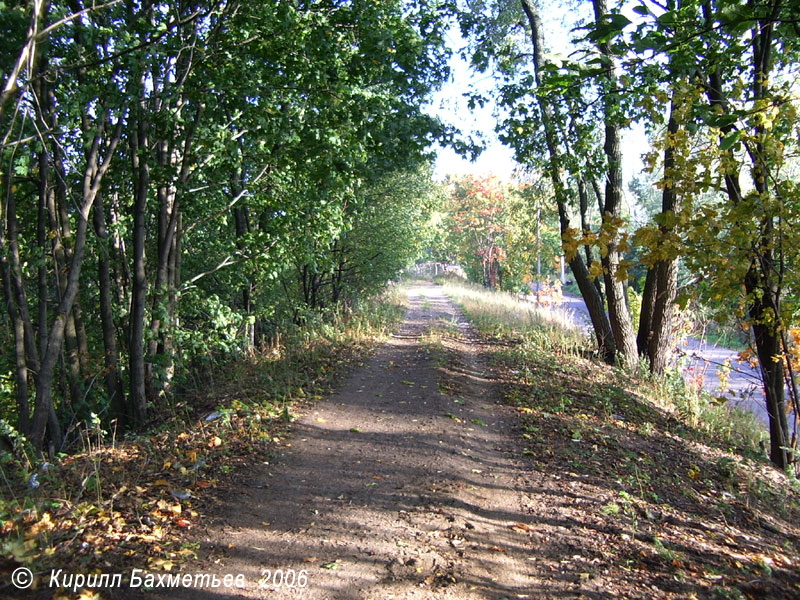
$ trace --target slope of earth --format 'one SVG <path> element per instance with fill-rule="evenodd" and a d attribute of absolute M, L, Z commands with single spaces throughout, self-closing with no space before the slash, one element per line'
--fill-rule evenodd
<path fill-rule="evenodd" d="M 690 336 L 675 350 L 672 363 L 679 367 L 686 380 L 701 387 L 713 396 L 727 399 L 729 407 L 753 413 L 764 425 L 768 425 L 768 416 L 764 402 L 759 369 L 741 358 L 739 351 L 723 347 Z M 563 304 L 556 309 L 565 312 L 576 326 L 588 329 L 591 327 L 588 311 L 582 298 L 568 294 L 563 294 Z M 721 369 L 726 371 L 724 385 L 720 378 Z"/>
<path fill-rule="evenodd" d="M 705 443 L 673 417 L 651 406 L 625 374 L 574 356 L 558 356 L 549 350 L 521 355 L 522 344 L 500 337 L 487 344 L 436 286 L 424 284 L 409 289 L 410 308 L 397 335 L 345 381 L 339 392 L 308 410 L 293 426 L 294 432 L 280 453 L 231 483 L 230 491 L 204 525 L 193 530 L 200 559 L 179 572 L 195 582 L 199 573 L 239 583 L 228 587 L 191 586 L 126 592 L 125 598 L 286 598 L 376 600 L 405 599 L 620 598 L 800 598 L 798 500 L 785 478 L 766 466 Z"/>
<path fill-rule="evenodd" d="M 530 573 L 539 555 L 528 533 L 536 526 L 526 515 L 525 470 L 514 430 L 517 416 L 508 408 L 494 403 L 499 399 L 494 384 L 487 376 L 483 347 L 453 305 L 435 285 L 422 285 L 409 289 L 410 308 L 397 335 L 344 383 L 340 391 L 296 421 L 290 447 L 268 463 L 254 465 L 246 480 L 238 482 L 197 538 L 202 559 L 191 571 L 243 576 L 244 585 L 226 590 L 187 588 L 155 592 L 156 597 L 217 598 L 223 593 L 233 597 L 260 598 L 489 598 L 522 597 L 536 584 Z"/>

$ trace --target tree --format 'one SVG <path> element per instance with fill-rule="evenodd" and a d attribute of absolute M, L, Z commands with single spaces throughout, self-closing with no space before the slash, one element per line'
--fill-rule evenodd
<path fill-rule="evenodd" d="M 571 160 L 566 136 L 567 128 L 562 102 L 567 96 L 564 92 L 564 78 L 552 64 L 545 61 L 544 35 L 538 7 L 533 0 L 522 0 L 521 4 L 502 0 L 488 6 L 483 2 L 472 2 L 462 21 L 462 29 L 473 36 L 473 63 L 476 68 L 486 70 L 494 62 L 506 81 L 499 91 L 502 104 L 509 108 L 509 117 L 499 126 L 504 133 L 502 139 L 513 147 L 518 161 L 529 166 L 541 162 L 551 181 L 555 203 L 558 209 L 564 251 L 589 312 L 601 357 L 613 364 L 617 359 L 616 336 L 612 331 L 600 292 L 593 281 L 602 274 L 602 270 L 589 271 L 578 249 L 580 237 L 572 226 L 569 211 L 572 196 L 567 177 L 569 167 L 578 165 Z M 517 38 L 511 35 L 520 21 L 519 10 L 528 27 L 524 31 L 533 47 L 532 55 L 517 49 Z M 530 64 L 519 59 L 533 57 Z M 581 94 L 573 89 L 572 98 Z"/>
<path fill-rule="evenodd" d="M 644 4 L 636 11 L 644 18 L 626 43 L 621 35 L 618 42 L 630 51 L 627 71 L 635 75 L 642 91 L 638 101 L 653 114 L 644 94 L 669 95 L 671 107 L 663 142 L 663 209 L 655 227 L 644 228 L 638 236 L 641 243 L 652 250 L 651 260 L 657 271 L 663 297 L 670 298 L 674 284 L 675 257 L 683 255 L 689 267 L 706 278 L 707 298 L 722 307 L 726 298 L 740 298 L 740 314 L 751 325 L 761 370 L 770 429 L 770 459 L 784 469 L 792 459 L 790 436 L 786 419 L 784 392 L 786 380 L 797 408 L 791 361 L 785 333 L 796 319 L 794 295 L 797 289 L 793 271 L 796 244 L 787 225 L 795 216 L 797 208 L 796 184 L 786 168 L 796 147 L 796 109 L 786 76 L 797 58 L 796 11 L 783 2 L 747 3 L 710 0 L 698 3 L 670 3 L 665 10 L 656 4 Z M 653 57 L 665 57 L 666 71 Z M 742 170 L 750 171 L 750 181 L 743 181 Z"/>
<path fill-rule="evenodd" d="M 253 347 L 309 310 L 323 315 L 336 305 L 376 291 L 415 255 L 423 241 L 429 201 L 424 180 L 428 146 L 435 140 L 451 144 L 456 135 L 420 108 L 447 76 L 445 37 L 448 5 L 387 1 L 253 3 L 234 0 L 85 3 L 79 0 L 49 2 L 19 3 L 3 14 L 4 72 L 2 170 L 3 207 L 0 232 L 4 300 L 14 335 L 2 361 L 14 374 L 17 425 L 39 449 L 60 449 L 63 427 L 98 415 L 130 427 L 143 427 L 166 406 L 161 400 L 198 356 Z"/>
<path fill-rule="evenodd" d="M 469 273 L 486 287 L 497 289 L 502 286 L 503 266 L 507 258 L 505 248 L 507 193 L 497 179 L 492 177 L 478 178 L 467 176 L 452 183 L 450 215 L 452 229 L 458 240 L 458 262 L 464 265 Z"/>
<path fill-rule="evenodd" d="M 791 461 L 784 395 L 786 379 L 797 410 L 794 375 L 785 332 L 796 320 L 796 284 L 792 276 L 796 244 L 787 225 L 796 215 L 796 186 L 787 169 L 797 144 L 796 103 L 790 90 L 791 72 L 797 58 L 796 8 L 778 0 L 756 3 L 722 0 L 695 2 L 641 3 L 630 8 L 638 22 L 601 2 L 593 2 L 593 23 L 578 30 L 586 33 L 575 41 L 577 51 L 569 58 L 546 56 L 538 4 L 532 0 L 484 2 L 469 2 L 463 28 L 472 34 L 472 62 L 479 70 L 494 67 L 503 79 L 497 93 L 508 114 L 498 127 L 523 164 L 543 164 L 549 173 L 562 224 L 562 240 L 568 259 L 578 258 L 581 246 L 598 251 L 602 265 L 570 264 L 591 314 L 600 349 L 619 351 L 625 362 L 632 365 L 637 350 L 649 358 L 651 370 L 662 373 L 668 361 L 669 335 L 679 257 L 708 280 L 710 299 L 741 297 L 740 312 L 753 329 L 770 419 L 771 460 L 783 468 Z M 661 171 L 661 211 L 635 234 L 648 270 L 636 345 L 623 293 L 629 265 L 623 255 L 628 244 L 620 209 L 619 129 L 636 118 L 648 122 L 662 158 L 652 155 L 651 168 Z M 569 209 L 576 199 L 582 216 L 591 188 L 605 217 L 599 231 L 589 231 L 584 218 L 580 230 L 570 227 Z M 599 292 L 590 283 L 602 276 L 611 319 L 606 327 Z M 532 56 L 519 49 L 519 23 L 525 23 L 533 46 Z M 602 159 L 598 160 L 599 127 L 603 128 Z M 743 170 L 750 172 L 750 182 L 742 182 Z M 604 193 L 597 183 L 606 180 Z"/>

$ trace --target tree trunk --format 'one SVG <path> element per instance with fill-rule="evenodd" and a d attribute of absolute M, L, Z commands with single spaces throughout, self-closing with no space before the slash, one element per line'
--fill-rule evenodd
<path fill-rule="evenodd" d="M 135 180 L 133 218 L 133 256 L 129 351 L 130 403 L 131 417 L 135 425 L 142 425 L 147 419 L 147 404 L 145 370 L 144 325 L 147 284 L 145 257 L 147 196 L 149 189 L 149 167 L 146 156 L 139 156 L 147 147 L 147 128 L 140 113 L 138 120 L 133 123 L 129 134 L 132 172 Z"/>
<path fill-rule="evenodd" d="M 651 334 L 656 291 L 656 267 L 653 265 L 647 269 L 642 297 L 641 307 L 637 333 L 637 349 L 638 355 L 644 357 L 648 356 L 648 347 Z"/>
<path fill-rule="evenodd" d="M 40 369 L 39 358 L 32 323 L 29 316 L 23 276 L 20 260 L 15 197 L 11 173 L 4 178 L 2 190 L 6 199 L 5 231 L 8 237 L 8 249 L 5 248 L 5 240 L 0 234 L 0 250 L 2 250 L 2 273 L 5 293 L 7 297 L 7 308 L 14 328 L 15 346 L 15 366 L 16 394 L 19 413 L 19 423 L 21 431 L 28 433 L 30 429 L 30 409 L 28 403 L 28 390 L 29 370 L 38 375 Z"/>
<path fill-rule="evenodd" d="M 580 253 L 576 254 L 568 261 L 590 315 L 600 354 L 606 362 L 612 365 L 615 361 L 616 349 L 609 321 L 604 309 L 602 299 L 594 286 Z M 556 118 L 556 108 L 542 95 L 538 95 L 545 135 L 545 139 L 550 157 L 548 168 L 549 174 L 554 187 L 555 196 L 558 207 L 561 232 L 564 236 L 571 225 L 567 210 L 567 196 L 564 184 L 561 178 L 561 161 L 554 122 Z M 533 51 L 534 72 L 537 86 L 541 85 L 541 72 L 544 67 L 542 55 L 544 51 L 541 20 L 533 0 L 521 0 L 522 7 L 529 21 Z"/>
<path fill-rule="evenodd" d="M 67 321 L 79 292 L 80 275 L 85 251 L 89 216 L 95 197 L 99 192 L 103 177 L 107 170 L 115 153 L 122 132 L 121 125 L 122 116 L 118 119 L 113 134 L 105 145 L 106 154 L 100 164 L 100 148 L 106 138 L 104 131 L 109 114 L 104 110 L 102 115 L 98 116 L 98 124 L 91 139 L 90 149 L 87 151 L 82 184 L 81 201 L 77 215 L 77 223 L 66 284 L 50 332 L 45 353 L 41 361 L 30 439 L 36 449 L 42 451 L 46 431 L 53 447 L 60 448 L 62 438 L 52 399 L 52 384 L 58 359 L 63 342 Z"/>
<path fill-rule="evenodd" d="M 777 239 L 770 211 L 759 219 L 759 235 L 753 246 L 753 258 L 743 281 L 760 365 L 770 432 L 770 459 L 778 467 L 784 469 L 791 463 L 788 449 L 789 431 L 785 411 L 784 364 L 781 358 L 780 329 L 783 325 L 780 304 L 781 289 L 778 283 L 783 279 L 783 264 L 775 264 L 774 249 L 782 243 Z M 753 42 L 753 78 L 750 96 L 755 104 L 764 99 L 771 69 L 771 55 L 773 28 L 777 16 L 771 15 L 755 23 L 751 34 Z M 764 149 L 760 142 L 756 141 L 749 153 L 752 163 L 751 173 L 755 190 L 763 198 L 773 199 L 768 185 L 770 175 Z M 708 74 L 707 96 L 711 107 L 723 114 L 729 111 L 723 92 L 722 77 L 719 68 L 714 66 Z M 739 169 L 727 168 L 724 173 L 725 188 L 730 201 L 734 205 L 742 202 Z M 701 5 L 706 28 L 715 26 L 711 3 L 707 1 Z M 754 140 L 762 139 L 766 132 L 763 123 L 755 127 Z M 727 124 L 720 128 L 720 141 L 733 131 L 733 124 Z M 779 2 L 770 6 L 775 12 L 780 6 Z"/>
<path fill-rule="evenodd" d="M 617 90 L 617 81 L 614 73 L 613 60 L 609 44 L 605 42 L 598 45 L 599 52 L 608 60 L 607 70 L 603 84 L 603 100 L 605 127 L 605 137 L 604 150 L 607 160 L 607 169 L 604 213 L 603 217 L 604 225 L 616 229 L 618 220 L 621 216 L 622 180 L 620 140 L 620 126 L 618 122 L 619 103 L 613 98 Z M 621 257 L 617 247 L 617 234 L 615 230 L 609 241 L 606 254 L 602 259 L 611 327 L 617 349 L 625 365 L 632 368 L 636 363 L 637 357 L 636 340 L 625 296 L 625 282 L 620 278 L 619 265 Z M 593 0 L 596 24 L 600 25 L 607 9 L 605 0 Z"/>
<path fill-rule="evenodd" d="M 95 198 L 93 211 L 93 221 L 95 233 L 100 242 L 98 261 L 98 281 L 100 301 L 100 312 L 104 351 L 104 358 L 106 391 L 109 396 L 112 414 L 124 420 L 124 412 L 125 402 L 123 385 L 119 367 L 119 360 L 117 347 L 116 332 L 113 315 L 113 307 L 111 287 L 110 258 L 108 247 L 109 239 L 109 234 L 106 227 L 102 194 L 98 193 Z"/>
<path fill-rule="evenodd" d="M 53 263 L 59 302 L 63 299 L 66 293 L 70 255 L 64 243 L 72 238 L 72 229 L 69 219 L 68 202 L 67 177 L 63 152 L 59 144 L 54 144 L 52 153 L 55 175 L 54 194 L 45 195 L 48 201 L 47 209 L 50 230 L 55 233 L 52 244 Z M 80 381 L 81 373 L 79 353 L 80 353 L 75 315 L 72 309 L 67 313 L 64 333 L 66 374 L 70 398 L 73 403 L 79 402 L 82 396 Z M 55 130 L 57 125 L 56 110 L 56 102 L 51 90 L 48 90 L 47 112 L 42 113 L 42 120 L 50 130 Z"/>
<path fill-rule="evenodd" d="M 677 292 L 678 258 L 668 258 L 658 261 L 650 271 L 655 272 L 655 289 L 653 295 L 652 317 L 647 342 L 647 353 L 650 363 L 651 373 L 661 374 L 667 369 L 672 344 L 669 338 L 674 314 L 674 303 Z M 665 180 L 662 192 L 662 213 L 663 219 L 660 227 L 662 238 L 672 235 L 674 229 L 672 216 L 680 209 L 678 196 L 672 183 L 675 166 L 674 148 L 671 141 L 680 128 L 675 113 L 674 97 L 670 105 L 670 113 L 667 131 L 667 141 L 664 153 L 664 174 Z"/>
<path fill-rule="evenodd" d="M 156 275 L 153 287 L 150 330 L 149 355 L 154 356 L 158 353 L 159 345 L 163 348 L 162 329 L 162 316 L 165 312 L 165 304 L 168 300 L 168 275 L 170 254 L 172 250 L 177 222 L 177 203 L 176 189 L 174 183 L 159 185 L 156 193 L 159 208 L 158 221 L 157 249 L 155 271 Z M 172 151 L 167 141 L 163 140 L 158 145 L 158 162 L 163 173 L 168 173 L 172 164 Z M 151 363 L 147 363 L 146 381 L 152 382 Z"/>
<path fill-rule="evenodd" d="M 255 335 L 254 326 L 249 319 L 251 311 L 251 290 L 252 284 L 248 282 L 243 284 L 240 292 L 243 312 L 247 317 L 245 329 L 245 339 L 248 348 L 253 348 L 255 341 Z M 237 240 L 237 248 L 241 251 L 245 248 L 243 239 L 250 231 L 249 217 L 246 203 L 234 207 L 234 212 L 235 232 Z M 242 196 L 244 192 L 244 169 L 240 164 L 231 179 L 231 199 L 232 201 Z M 241 162 L 242 159 L 241 146 L 238 157 Z"/>
<path fill-rule="evenodd" d="M 46 349 L 48 325 L 48 301 L 49 291 L 47 277 L 47 214 L 48 196 L 54 192 L 49 184 L 49 154 L 44 148 L 39 154 L 39 194 L 37 220 L 37 250 L 39 257 L 39 265 L 37 269 L 37 293 L 38 297 L 37 320 L 37 331 L 38 335 L 37 342 L 39 356 L 43 356 Z"/>
<path fill-rule="evenodd" d="M 24 338 L 25 334 L 25 327 L 16 303 L 11 283 L 11 270 L 6 257 L 7 253 L 3 231 L 6 227 L 0 226 L 0 274 L 2 278 L 4 294 L 6 305 L 13 328 L 14 338 L 15 364 L 15 394 L 17 401 L 18 429 L 23 433 L 28 433 L 30 426 L 30 410 L 28 402 L 28 369 Z"/>
<path fill-rule="evenodd" d="M 180 284 L 180 269 L 182 245 L 182 214 L 178 211 L 177 216 L 176 232 L 173 238 L 173 245 L 170 255 L 168 269 L 168 280 L 167 284 L 169 293 L 167 309 L 168 329 L 169 333 L 166 335 L 164 340 L 165 352 L 170 358 L 168 375 L 171 380 L 174 369 L 172 358 L 173 344 L 173 332 L 178 327 L 177 314 L 178 293 L 177 291 Z"/>
<path fill-rule="evenodd" d="M 749 313 L 751 318 L 766 400 L 766 407 L 768 416 L 770 436 L 770 459 L 778 468 L 786 469 L 789 464 L 789 429 L 786 415 L 785 398 L 784 364 L 780 358 L 781 354 L 780 335 L 773 324 L 769 323 L 767 318 L 773 315 L 780 315 L 779 308 L 775 302 L 777 289 L 763 289 L 763 283 L 759 281 L 760 277 L 759 269 L 754 261 L 746 276 L 745 286 L 750 300 Z"/>

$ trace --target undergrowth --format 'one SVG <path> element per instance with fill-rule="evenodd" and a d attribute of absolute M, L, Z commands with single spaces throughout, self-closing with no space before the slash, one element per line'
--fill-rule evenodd
<path fill-rule="evenodd" d="M 99 420 L 87 425 L 81 436 L 83 450 L 50 463 L 34 460 L 23 439 L 11 429 L 3 433 L 15 440 L 14 448 L 0 454 L 0 571 L 7 575 L 20 565 L 30 568 L 36 576 L 33 589 L 46 587 L 51 569 L 86 573 L 96 570 L 129 573 L 131 568 L 168 571 L 196 555 L 194 545 L 184 542 L 185 533 L 200 521 L 217 494 L 229 488 L 246 466 L 266 459 L 284 444 L 290 423 L 306 404 L 322 396 L 346 367 L 361 359 L 397 322 L 404 311 L 402 295 L 395 290 L 379 298 L 362 302 L 358 308 L 290 330 L 270 346 L 221 364 L 210 364 L 174 397 L 171 411 L 148 433 L 120 440 L 115 430 L 103 430 Z M 7 576 L 0 580 L 0 598 L 16 593 Z M 51 590 L 59 598 L 75 598 L 82 590 Z"/>

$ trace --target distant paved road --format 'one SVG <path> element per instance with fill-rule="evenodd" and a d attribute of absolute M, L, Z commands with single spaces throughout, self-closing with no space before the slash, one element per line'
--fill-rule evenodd
<path fill-rule="evenodd" d="M 690 336 L 677 350 L 675 360 L 680 366 L 687 380 L 694 378 L 702 383 L 703 388 L 713 395 L 729 397 L 729 406 L 753 412 L 763 423 L 767 425 L 767 413 L 764 403 L 759 370 L 746 363 L 738 363 L 738 351 L 709 344 Z M 585 328 L 591 327 L 588 311 L 581 297 L 564 294 L 561 309 L 568 314 L 576 325 Z M 730 358 L 731 369 L 726 392 L 720 391 L 719 367 Z"/>

